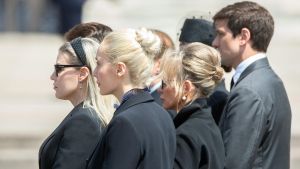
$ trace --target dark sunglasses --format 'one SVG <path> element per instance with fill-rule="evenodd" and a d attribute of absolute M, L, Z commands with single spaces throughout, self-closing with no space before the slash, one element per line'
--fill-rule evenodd
<path fill-rule="evenodd" d="M 164 89 L 165 88 L 167 84 L 162 80 L 161 83 L 161 89 Z"/>
<path fill-rule="evenodd" d="M 58 76 L 58 75 L 64 68 L 71 67 L 83 67 L 83 65 L 60 65 L 56 64 L 54 65 L 55 71 L 56 76 Z"/>

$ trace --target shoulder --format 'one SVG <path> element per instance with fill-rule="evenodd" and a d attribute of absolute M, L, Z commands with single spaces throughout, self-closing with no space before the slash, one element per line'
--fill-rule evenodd
<path fill-rule="evenodd" d="M 176 134 L 177 138 L 183 138 L 188 139 L 196 143 L 200 143 L 204 142 L 203 139 L 208 139 L 206 138 L 214 133 L 218 132 L 218 128 L 212 118 L 202 118 L 194 114 L 192 118 L 190 118 L 181 125 L 176 129 Z"/>
<path fill-rule="evenodd" d="M 99 129 L 103 127 L 103 125 L 97 113 L 93 108 L 87 107 L 81 107 L 77 108 L 71 112 L 70 111 L 69 119 L 66 123 L 67 126 L 76 126 L 80 128 L 99 128 Z"/>

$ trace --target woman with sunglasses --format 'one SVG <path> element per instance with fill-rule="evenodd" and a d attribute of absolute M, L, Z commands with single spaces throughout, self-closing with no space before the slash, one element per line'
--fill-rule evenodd
<path fill-rule="evenodd" d="M 113 94 L 120 102 L 119 108 L 117 108 L 111 121 L 95 154 L 95 162 L 90 168 L 113 169 L 171 169 L 173 166 L 173 161 L 175 154 L 176 145 L 175 140 L 175 130 L 174 125 L 168 113 L 154 101 L 153 97 L 145 89 L 149 84 L 153 62 L 153 58 L 159 50 L 161 43 L 158 37 L 151 32 L 145 29 L 135 30 L 131 29 L 113 32 L 106 36 L 101 44 L 97 54 L 97 66 L 94 72 L 96 78 L 102 95 Z"/>
<path fill-rule="evenodd" d="M 163 80 L 161 89 L 159 90 L 164 108 L 176 110 L 177 114 L 173 121 L 175 125 L 176 131 L 177 146 L 176 155 L 174 163 L 174 169 L 223 169 L 224 165 L 224 146 L 222 140 L 221 134 L 211 114 L 211 109 L 207 104 L 207 98 L 217 84 L 221 81 L 223 74 L 223 69 L 221 68 L 220 57 L 219 53 L 213 48 L 198 42 L 186 45 L 177 53 L 173 52 L 165 55 L 162 62 L 162 71 L 161 75 Z"/>
<path fill-rule="evenodd" d="M 60 47 L 56 62 L 54 66 L 55 70 L 50 78 L 54 81 L 53 85 L 55 92 L 55 96 L 59 99 L 70 101 L 74 107 L 61 123 L 54 131 L 44 142 L 41 146 L 39 153 L 39 169 L 83 169 L 86 165 L 86 161 L 99 140 L 101 132 L 110 120 L 113 109 L 113 96 L 108 96 L 104 97 L 100 96 L 97 84 L 91 73 L 96 66 L 96 62 L 95 58 L 99 44 L 91 39 L 87 38 L 77 38 L 70 42 L 67 42 Z"/>

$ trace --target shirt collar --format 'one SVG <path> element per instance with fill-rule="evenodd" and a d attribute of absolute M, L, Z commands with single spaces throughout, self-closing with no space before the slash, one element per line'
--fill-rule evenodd
<path fill-rule="evenodd" d="M 233 80 L 235 84 L 236 83 L 243 72 L 246 68 L 254 62 L 258 60 L 266 57 L 266 54 L 264 53 L 259 53 L 257 54 L 252 56 L 241 62 L 237 67 L 233 76 Z"/>

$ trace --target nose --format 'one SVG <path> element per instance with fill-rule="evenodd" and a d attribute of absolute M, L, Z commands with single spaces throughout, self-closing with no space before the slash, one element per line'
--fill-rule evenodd
<path fill-rule="evenodd" d="M 218 46 L 218 42 L 217 38 L 214 38 L 213 43 L 212 41 L 212 45 L 214 48 L 218 48 L 219 44 Z"/>
<path fill-rule="evenodd" d="M 50 79 L 53 80 L 55 79 L 53 78 L 56 78 L 55 72 L 52 72 L 51 76 L 50 74 Z"/>

